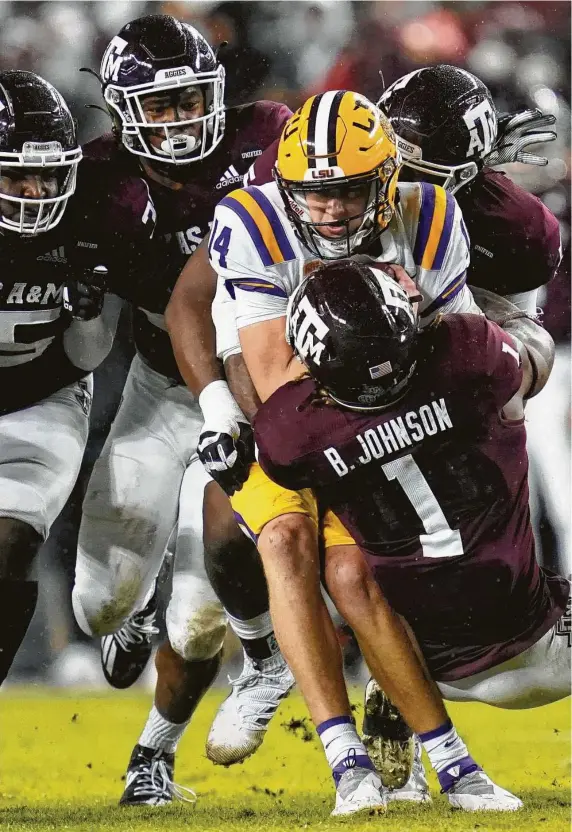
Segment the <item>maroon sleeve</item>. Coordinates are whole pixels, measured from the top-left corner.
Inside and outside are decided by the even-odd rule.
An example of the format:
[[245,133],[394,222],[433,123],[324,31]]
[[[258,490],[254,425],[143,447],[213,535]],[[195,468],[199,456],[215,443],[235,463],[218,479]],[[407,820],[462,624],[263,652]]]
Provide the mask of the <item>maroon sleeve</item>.
[[499,410],[517,393],[522,381],[522,370],[519,352],[514,340],[496,324],[482,316],[467,314],[452,314],[443,318],[443,325],[448,329],[447,360],[443,370],[451,374],[451,385],[460,389],[468,386],[488,394],[495,406]]
[[277,157],[278,146],[280,139],[278,138],[268,147],[263,152],[255,161],[248,170],[245,177],[245,185],[262,185],[272,181],[273,177],[272,171]]
[[264,130],[268,137],[274,137],[259,156],[254,160],[245,177],[245,185],[261,185],[272,181],[272,172],[277,156],[278,145],[284,126],[292,114],[287,106],[275,102],[261,101],[256,105],[264,108],[265,125]]
[[484,168],[471,186],[458,192],[457,197],[471,241],[471,263],[468,275],[468,283],[505,295],[529,291],[544,285],[553,278],[561,258],[560,230],[558,220],[538,198],[524,190],[500,171]]

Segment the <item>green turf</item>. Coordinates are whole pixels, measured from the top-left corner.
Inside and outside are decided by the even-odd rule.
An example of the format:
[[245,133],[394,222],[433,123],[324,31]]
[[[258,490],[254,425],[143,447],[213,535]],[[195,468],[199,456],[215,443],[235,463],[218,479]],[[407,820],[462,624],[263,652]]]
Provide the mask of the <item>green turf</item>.
[[9,689],[0,699],[1,766],[0,771],[0,829],[5,830],[134,830],[207,830],[276,832],[289,829],[386,830],[390,832],[439,832],[512,830],[566,832],[570,829],[570,710],[567,702],[523,712],[505,712],[477,705],[450,706],[451,713],[476,758],[498,782],[517,793],[525,801],[525,809],[513,815],[453,813],[432,777],[433,805],[425,808],[391,804],[385,817],[340,822],[329,819],[334,797],[332,784],[315,732],[293,731],[284,726],[293,718],[300,719],[307,715],[301,700],[294,696],[283,705],[261,750],[243,765],[225,769],[212,766],[204,757],[204,739],[222,693],[206,697],[178,753],[177,782],[194,788],[199,798],[197,804],[145,810],[117,807],[126,763],[146,716],[150,698],[127,693],[98,696],[72,696],[40,691],[36,694]]

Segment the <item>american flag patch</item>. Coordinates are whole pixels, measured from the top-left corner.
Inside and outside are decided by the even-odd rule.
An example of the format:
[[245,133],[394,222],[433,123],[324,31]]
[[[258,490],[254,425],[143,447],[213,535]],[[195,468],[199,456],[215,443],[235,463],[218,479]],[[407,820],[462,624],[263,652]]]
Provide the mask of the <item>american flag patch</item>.
[[388,374],[392,372],[392,366],[390,361],[386,361],[378,365],[375,365],[369,368],[369,372],[372,379],[377,379]]

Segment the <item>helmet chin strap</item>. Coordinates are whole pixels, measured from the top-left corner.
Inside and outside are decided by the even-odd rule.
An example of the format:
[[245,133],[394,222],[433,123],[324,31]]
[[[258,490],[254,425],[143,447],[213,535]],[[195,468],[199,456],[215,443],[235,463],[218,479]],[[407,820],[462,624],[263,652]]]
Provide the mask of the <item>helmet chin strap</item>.
[[169,135],[161,144],[159,151],[167,156],[183,156],[196,150],[201,144],[201,140],[195,136],[184,134]]

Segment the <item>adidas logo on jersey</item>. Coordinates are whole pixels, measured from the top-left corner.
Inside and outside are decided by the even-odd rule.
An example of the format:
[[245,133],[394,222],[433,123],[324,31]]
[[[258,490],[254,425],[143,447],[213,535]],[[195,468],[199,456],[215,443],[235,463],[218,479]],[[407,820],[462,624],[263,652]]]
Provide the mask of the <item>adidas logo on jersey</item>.
[[65,256],[64,246],[59,247],[46,254],[38,256],[36,259],[39,261],[44,261],[60,263],[67,263],[67,259]]
[[216,185],[216,189],[222,189],[220,188],[228,187],[242,181],[243,177],[236,169],[232,164],[228,169],[223,175],[219,181]]

